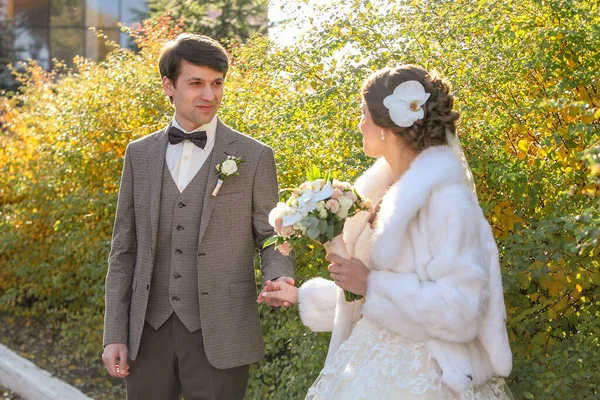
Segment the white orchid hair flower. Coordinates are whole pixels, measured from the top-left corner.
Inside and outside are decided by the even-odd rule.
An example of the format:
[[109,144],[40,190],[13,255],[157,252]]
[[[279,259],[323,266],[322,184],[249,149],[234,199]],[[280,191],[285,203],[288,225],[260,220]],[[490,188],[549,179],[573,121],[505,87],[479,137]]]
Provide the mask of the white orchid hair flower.
[[391,120],[397,125],[401,127],[411,127],[416,121],[424,118],[424,111],[422,107],[430,97],[430,93],[426,93],[423,85],[419,81],[410,80],[402,83],[395,88],[392,94],[386,97],[383,102],[384,106],[389,110]]

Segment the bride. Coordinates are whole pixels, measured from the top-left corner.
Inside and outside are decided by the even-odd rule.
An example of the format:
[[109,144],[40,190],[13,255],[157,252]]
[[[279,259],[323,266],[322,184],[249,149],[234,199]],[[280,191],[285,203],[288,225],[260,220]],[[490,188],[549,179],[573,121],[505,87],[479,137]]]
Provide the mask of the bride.
[[[378,205],[374,214],[363,212],[346,221],[343,235],[351,260],[333,254],[327,254],[332,281],[320,278],[310,280],[298,288],[282,282],[268,282],[260,298],[298,304],[302,322],[313,331],[332,331],[331,342],[324,367],[305,399],[511,399],[511,394],[499,377],[508,376],[513,365],[505,324],[506,318],[497,247],[490,228],[478,204],[471,175],[456,135],[455,123],[459,116],[452,108],[454,99],[445,80],[413,64],[379,71],[370,76],[362,87],[362,119],[360,123],[365,155],[380,158],[356,183],[357,190]],[[343,289],[365,296],[362,300],[349,303],[344,300]]]

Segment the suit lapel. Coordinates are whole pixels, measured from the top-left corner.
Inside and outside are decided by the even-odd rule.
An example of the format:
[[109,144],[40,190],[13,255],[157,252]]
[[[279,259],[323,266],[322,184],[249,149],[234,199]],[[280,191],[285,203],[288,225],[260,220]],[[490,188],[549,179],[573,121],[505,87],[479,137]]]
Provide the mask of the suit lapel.
[[224,160],[229,155],[235,156],[237,153],[235,148],[230,145],[235,141],[235,137],[229,128],[222,123],[219,118],[217,124],[215,142],[212,152],[206,162],[210,162],[209,169],[209,174],[205,191],[199,234],[199,238],[198,243],[201,243],[206,230],[215,205],[217,196],[212,196],[212,193],[217,183],[218,177],[216,166]]
[[148,152],[147,159],[150,190],[150,213],[152,232],[152,247],[155,248],[157,237],[161,196],[163,173],[166,156],[166,152],[168,141],[168,137],[167,133],[170,125],[155,134],[155,139],[152,143]]

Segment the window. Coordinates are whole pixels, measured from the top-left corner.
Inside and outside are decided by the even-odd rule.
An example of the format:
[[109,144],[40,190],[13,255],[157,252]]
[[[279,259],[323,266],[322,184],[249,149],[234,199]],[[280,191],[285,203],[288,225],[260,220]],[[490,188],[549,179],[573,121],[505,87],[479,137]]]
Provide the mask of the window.
[[139,22],[147,7],[145,0],[9,0],[0,2],[0,88],[9,88],[14,84],[4,65],[9,63],[17,65],[19,61],[34,59],[46,69],[50,69],[53,58],[64,60],[68,66],[72,66],[74,57],[78,55],[90,58],[97,62],[104,60],[111,48],[106,45],[103,39],[97,37],[96,33],[87,29],[93,26],[103,31],[108,38],[124,47],[133,48],[133,44],[128,35],[121,32],[118,26],[119,20],[128,25]]

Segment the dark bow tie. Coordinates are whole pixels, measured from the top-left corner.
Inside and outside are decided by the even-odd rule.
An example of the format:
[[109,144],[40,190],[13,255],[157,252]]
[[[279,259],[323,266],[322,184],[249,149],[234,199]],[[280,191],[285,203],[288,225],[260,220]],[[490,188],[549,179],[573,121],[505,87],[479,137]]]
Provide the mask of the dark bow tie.
[[207,135],[206,131],[200,131],[194,132],[190,134],[186,134],[179,129],[171,126],[168,132],[169,143],[173,145],[180,143],[185,140],[190,140],[192,143],[201,148],[204,149],[207,142]]

